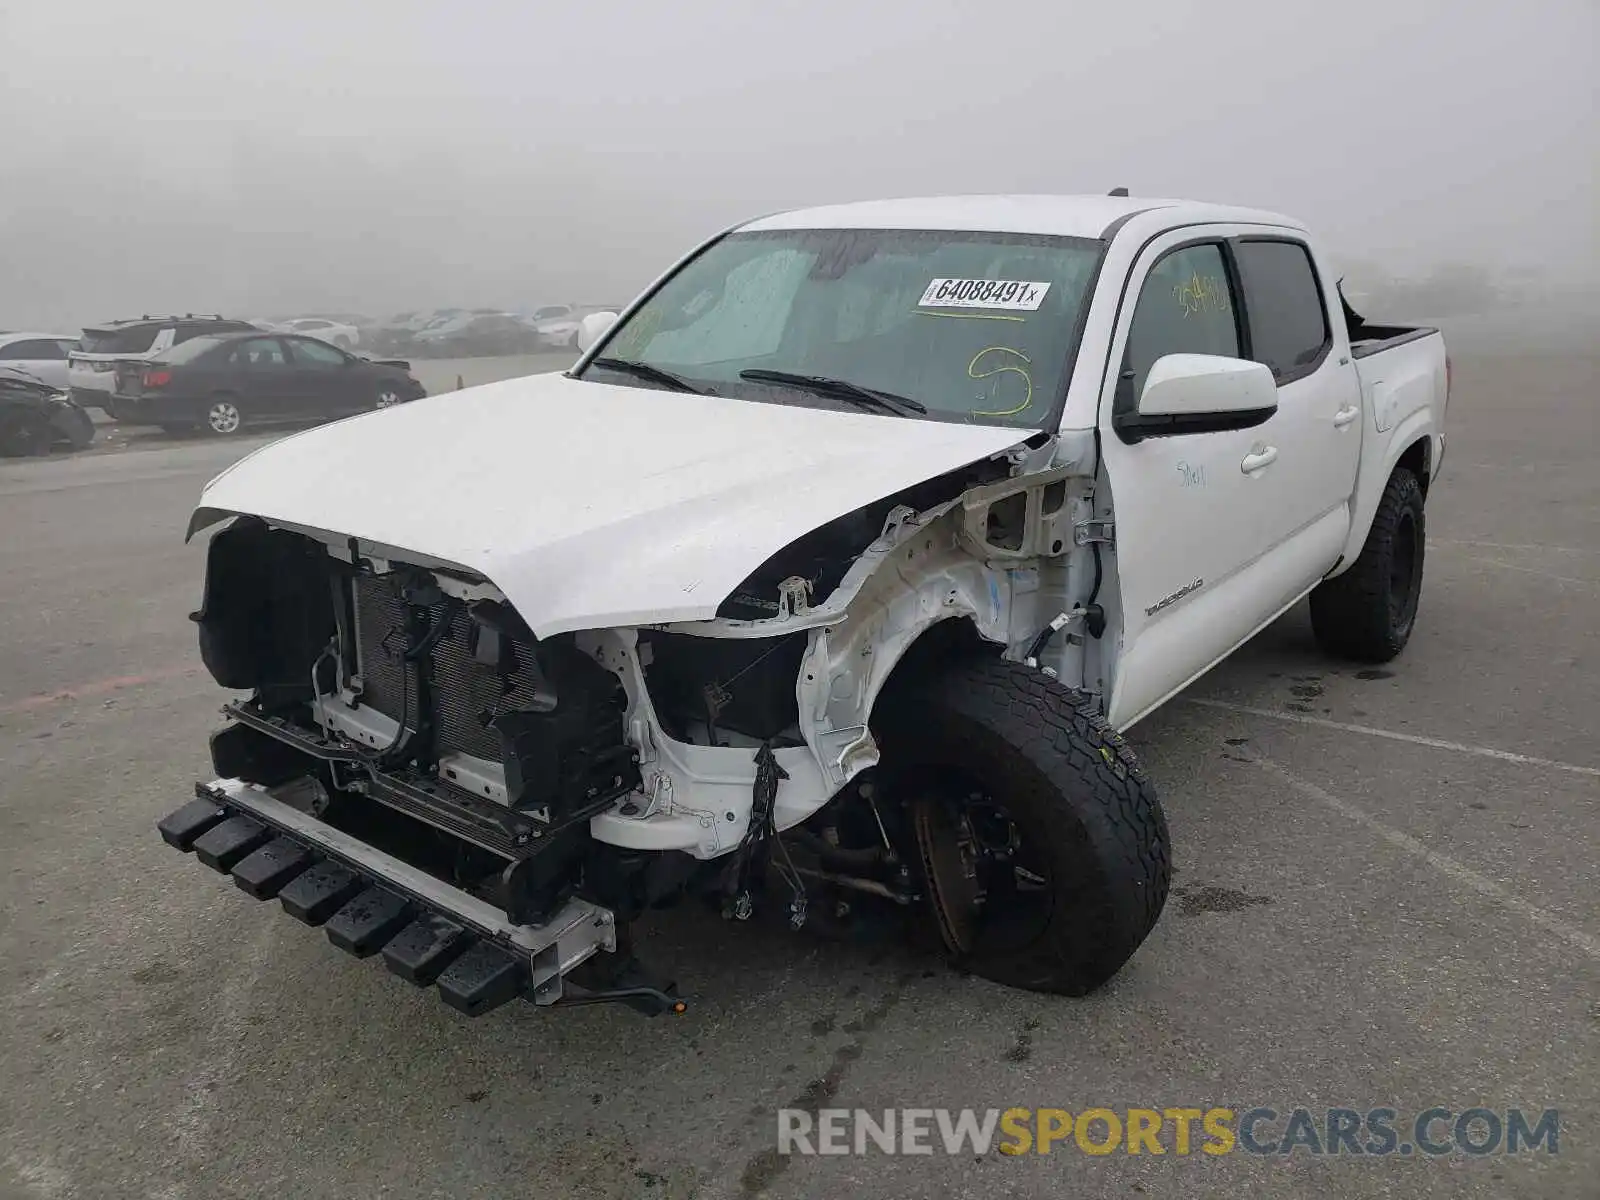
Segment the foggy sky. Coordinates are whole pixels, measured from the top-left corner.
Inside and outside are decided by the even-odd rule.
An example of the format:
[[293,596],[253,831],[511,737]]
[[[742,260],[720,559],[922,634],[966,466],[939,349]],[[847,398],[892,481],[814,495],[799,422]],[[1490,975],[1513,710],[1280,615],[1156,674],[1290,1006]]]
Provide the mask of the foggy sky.
[[1592,0],[1523,0],[1515,5],[1396,0],[1087,4],[1063,0],[732,0],[464,2],[285,0],[245,7],[208,0],[0,0],[0,327],[64,327],[149,311],[221,311],[238,316],[345,309],[381,315],[417,307],[624,301],[698,239],[728,224],[775,209],[873,196],[953,192],[1134,192],[1277,208],[1309,221],[1338,253],[1410,269],[1452,256],[1592,280],[1597,250],[1596,6]]

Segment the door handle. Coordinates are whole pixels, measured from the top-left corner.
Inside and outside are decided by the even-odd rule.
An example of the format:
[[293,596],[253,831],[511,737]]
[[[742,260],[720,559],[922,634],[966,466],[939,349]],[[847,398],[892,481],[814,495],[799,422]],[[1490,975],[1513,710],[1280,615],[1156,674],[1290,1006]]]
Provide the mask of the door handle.
[[1264,468],[1274,462],[1279,454],[1276,447],[1267,446],[1259,450],[1254,450],[1245,456],[1241,463],[1241,469],[1245,474],[1250,474]]
[[1360,414],[1360,409],[1356,406],[1348,406],[1338,409],[1333,418],[1334,427],[1342,428],[1347,426],[1356,420]]

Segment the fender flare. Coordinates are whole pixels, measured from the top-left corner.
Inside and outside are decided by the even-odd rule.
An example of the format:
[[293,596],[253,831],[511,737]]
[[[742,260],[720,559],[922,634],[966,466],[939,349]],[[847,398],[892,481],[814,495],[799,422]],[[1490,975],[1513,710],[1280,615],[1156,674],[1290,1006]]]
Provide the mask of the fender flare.
[[1350,532],[1337,564],[1324,578],[1333,578],[1352,567],[1364,546],[1385,486],[1400,462],[1420,444],[1424,446],[1424,461],[1429,467],[1421,481],[1425,487],[1438,455],[1434,444],[1436,430],[1431,412],[1424,410],[1413,414],[1398,425],[1389,441],[1381,462],[1381,473],[1370,479],[1366,465],[1362,467],[1355,494],[1356,504],[1352,507]]

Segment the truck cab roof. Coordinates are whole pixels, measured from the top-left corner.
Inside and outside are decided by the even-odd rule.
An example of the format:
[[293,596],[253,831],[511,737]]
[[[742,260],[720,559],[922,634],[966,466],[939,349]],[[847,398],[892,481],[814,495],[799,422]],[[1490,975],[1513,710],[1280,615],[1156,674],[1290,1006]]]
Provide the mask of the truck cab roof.
[[777,212],[739,226],[740,231],[824,228],[923,229],[1035,234],[1098,239],[1108,237],[1133,216],[1159,213],[1161,228],[1203,223],[1248,223],[1304,229],[1300,221],[1267,211],[1184,200],[1133,196],[1020,194],[1016,195],[959,195],[873,200]]

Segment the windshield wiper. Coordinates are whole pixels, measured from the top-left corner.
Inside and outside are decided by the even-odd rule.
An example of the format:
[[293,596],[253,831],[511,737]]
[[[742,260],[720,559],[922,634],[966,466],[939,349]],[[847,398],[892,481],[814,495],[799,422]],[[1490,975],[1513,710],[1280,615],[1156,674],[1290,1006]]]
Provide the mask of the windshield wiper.
[[865,387],[847,380],[775,370],[747,369],[740,372],[740,379],[792,386],[835,397],[860,406],[901,416],[927,413],[926,406],[913,399],[893,393]]
[[643,362],[610,357],[600,357],[593,360],[588,366],[613,370],[634,375],[639,378],[659,383],[678,391],[696,394],[704,394],[701,389],[679,376],[667,370]]

